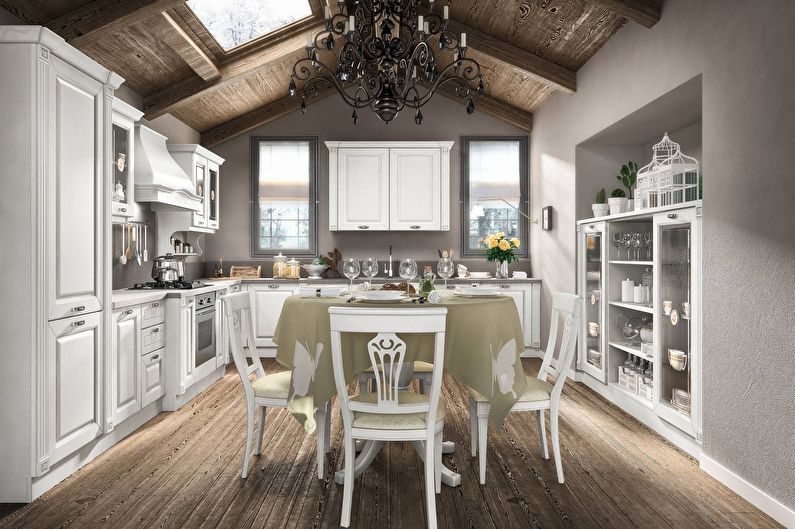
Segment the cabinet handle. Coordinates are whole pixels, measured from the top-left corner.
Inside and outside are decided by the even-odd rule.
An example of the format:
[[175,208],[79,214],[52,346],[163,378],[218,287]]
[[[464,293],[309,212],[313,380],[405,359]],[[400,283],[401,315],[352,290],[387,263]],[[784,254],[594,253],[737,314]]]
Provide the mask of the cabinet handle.
[[74,312],[80,312],[84,311],[86,307],[84,306],[76,306],[78,307],[73,307],[72,310]]
[[279,285],[271,284],[267,286],[271,289],[275,289],[279,288]]
[[501,286],[500,284],[500,288],[506,289],[509,288],[509,285],[505,284],[502,284]]
[[72,326],[77,327],[84,325],[86,323],[85,320],[80,320],[75,322],[74,323],[73,321]]
[[158,333],[160,330],[159,328],[154,328],[152,332],[154,333]]
[[670,213],[666,216],[670,219],[676,219],[678,216],[678,214],[674,213]]
[[154,308],[159,307],[159,303],[157,302],[153,303],[150,306]]
[[367,225],[360,225],[359,224],[358,229],[360,229],[364,230],[369,229],[369,226]]
[[127,211],[127,209],[125,208],[119,208],[119,211],[123,213],[126,213]]
[[159,354],[157,355],[155,355],[151,357],[151,360],[156,360],[160,358]]
[[412,225],[411,224],[410,229],[415,229],[413,230],[419,229],[422,227],[419,225]]
[[124,312],[127,315],[131,315],[133,312],[133,310],[131,309],[129,309]]

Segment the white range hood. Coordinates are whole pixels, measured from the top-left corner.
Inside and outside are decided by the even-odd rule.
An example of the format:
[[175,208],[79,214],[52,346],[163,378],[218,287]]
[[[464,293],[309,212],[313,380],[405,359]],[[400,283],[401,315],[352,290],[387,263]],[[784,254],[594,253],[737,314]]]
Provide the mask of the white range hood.
[[204,207],[201,197],[196,194],[194,182],[190,176],[184,172],[171,156],[166,145],[167,138],[142,124],[135,124],[135,200],[139,202],[151,202],[153,210],[164,210],[201,211]]

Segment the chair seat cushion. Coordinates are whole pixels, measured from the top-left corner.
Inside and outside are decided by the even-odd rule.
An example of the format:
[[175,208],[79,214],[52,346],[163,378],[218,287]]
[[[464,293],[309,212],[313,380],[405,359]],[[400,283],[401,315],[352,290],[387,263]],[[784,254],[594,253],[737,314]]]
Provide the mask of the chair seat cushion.
[[[353,428],[361,428],[385,430],[413,430],[426,428],[426,413],[400,414],[386,414],[362,412],[354,412],[354,419],[352,424]],[[398,391],[398,404],[415,404],[429,401],[427,395],[406,391]],[[375,404],[378,400],[376,393],[367,393],[357,395],[351,398],[352,401]],[[446,404],[442,395],[437,408],[437,422],[442,421],[446,414]]]
[[[420,361],[413,361],[414,366],[413,367],[414,373],[432,373],[433,369],[433,364],[428,362]],[[370,367],[366,369],[366,373],[372,373],[374,368]]]
[[[522,402],[535,402],[549,400],[553,385],[548,382],[540,380],[538,378],[525,375],[526,379],[526,387],[524,392],[517,401]],[[470,396],[477,402],[489,402],[489,398],[484,396],[474,389],[469,388]]]
[[278,399],[287,399],[288,397],[292,374],[292,371],[283,371],[278,373],[268,374],[259,378],[252,382],[252,386],[256,397]]

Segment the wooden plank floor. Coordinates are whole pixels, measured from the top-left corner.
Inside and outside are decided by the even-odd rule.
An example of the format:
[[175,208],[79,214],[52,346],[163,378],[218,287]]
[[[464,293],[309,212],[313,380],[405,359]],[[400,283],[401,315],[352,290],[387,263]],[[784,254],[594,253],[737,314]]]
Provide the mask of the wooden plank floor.
[[[255,459],[247,480],[240,480],[245,419],[242,392],[236,370],[230,369],[224,378],[177,412],[160,415],[33,503],[22,506],[0,506],[0,528],[35,529],[78,527],[125,529],[164,528],[338,528],[343,489],[328,476],[323,482],[316,479],[315,438],[307,435],[285,410],[272,410],[267,418],[265,455]],[[698,469],[697,463],[581,384],[567,382],[561,408],[561,445],[566,484],[558,485],[553,461],[540,458],[533,413],[512,413],[500,431],[490,430],[486,487],[477,483],[477,460],[469,457],[468,408],[464,386],[448,376],[444,382],[449,411],[444,438],[456,441],[456,453],[445,457],[446,464],[464,476],[461,488],[444,487],[436,502],[440,528],[598,527],[603,528],[744,528],[779,527],[774,521]],[[351,528],[415,528],[424,527],[422,464],[408,444],[392,443],[356,483]],[[335,412],[329,467],[340,468],[342,438],[338,416]],[[539,366],[538,360],[525,360],[525,370],[534,374]],[[265,369],[278,370],[278,366],[270,360]]]

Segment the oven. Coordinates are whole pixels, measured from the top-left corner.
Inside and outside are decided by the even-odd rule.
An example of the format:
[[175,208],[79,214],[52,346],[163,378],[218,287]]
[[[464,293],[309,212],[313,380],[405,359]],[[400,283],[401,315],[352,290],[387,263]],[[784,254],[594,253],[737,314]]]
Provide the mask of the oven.
[[194,338],[195,350],[194,360],[195,374],[195,380],[199,380],[216,369],[216,349],[217,345],[216,326],[216,292],[196,296],[195,303],[195,334]]

